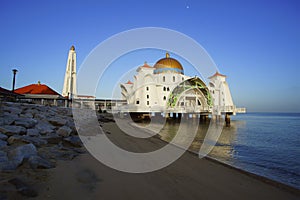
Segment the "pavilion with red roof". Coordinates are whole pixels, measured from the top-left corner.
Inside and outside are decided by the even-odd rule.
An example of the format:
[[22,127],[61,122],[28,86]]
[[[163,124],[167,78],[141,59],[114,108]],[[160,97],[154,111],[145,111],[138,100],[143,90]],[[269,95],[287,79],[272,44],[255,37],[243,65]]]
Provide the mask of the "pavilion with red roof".
[[33,102],[37,103],[37,101],[40,101],[41,104],[52,105],[57,105],[57,100],[63,100],[64,98],[58,93],[54,90],[48,86],[44,84],[41,84],[40,81],[36,84],[31,84],[14,90],[15,93],[23,95],[23,99],[27,99],[27,101]]

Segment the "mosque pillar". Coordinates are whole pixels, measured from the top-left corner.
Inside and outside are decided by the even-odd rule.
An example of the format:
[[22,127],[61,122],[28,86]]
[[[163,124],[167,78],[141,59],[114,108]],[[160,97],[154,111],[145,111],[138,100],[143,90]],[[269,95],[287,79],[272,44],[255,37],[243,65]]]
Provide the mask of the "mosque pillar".
[[226,126],[230,126],[230,120],[231,122],[230,117],[230,116],[227,112],[225,115],[225,118]]

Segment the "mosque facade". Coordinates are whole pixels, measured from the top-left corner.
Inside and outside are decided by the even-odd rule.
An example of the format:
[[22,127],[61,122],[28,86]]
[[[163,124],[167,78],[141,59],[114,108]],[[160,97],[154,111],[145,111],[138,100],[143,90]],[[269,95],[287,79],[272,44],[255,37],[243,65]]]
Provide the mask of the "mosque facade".
[[124,111],[140,113],[158,112],[171,113],[190,113],[207,114],[211,113],[215,115],[228,114],[235,114],[238,110],[233,103],[229,87],[226,81],[226,76],[217,72],[210,77],[208,85],[207,85],[198,77],[192,77],[184,75],[184,69],[179,61],[170,57],[169,53],[166,53],[166,57],[157,61],[154,66],[150,66],[145,62],[143,66],[138,67],[136,71],[138,73],[133,77],[133,81],[129,81],[120,85],[121,91],[122,99],[127,101],[127,105],[122,108]]

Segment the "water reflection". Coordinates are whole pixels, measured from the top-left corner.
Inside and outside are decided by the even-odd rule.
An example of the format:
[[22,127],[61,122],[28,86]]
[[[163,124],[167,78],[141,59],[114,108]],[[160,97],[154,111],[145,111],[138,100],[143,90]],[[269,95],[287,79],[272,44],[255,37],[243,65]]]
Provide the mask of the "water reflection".
[[[214,158],[226,163],[233,164],[234,162],[233,158],[235,151],[235,146],[238,130],[240,128],[244,127],[246,122],[244,121],[239,121],[231,120],[231,126],[227,127],[225,124],[220,136],[212,150],[208,155]],[[198,153],[205,137],[210,124],[210,118],[205,121],[201,121],[197,118],[192,118],[188,120],[193,120],[193,123],[199,123],[198,130],[195,138],[188,150]],[[169,142],[173,139],[177,132],[180,124],[180,120],[178,119],[167,119],[163,127],[160,131],[159,134],[162,140]],[[150,119],[145,119],[137,123],[142,126],[148,126]],[[190,124],[182,124],[180,125],[186,126],[185,128],[187,132],[186,136],[189,137],[188,129]],[[153,120],[152,122],[152,126],[156,126]]]

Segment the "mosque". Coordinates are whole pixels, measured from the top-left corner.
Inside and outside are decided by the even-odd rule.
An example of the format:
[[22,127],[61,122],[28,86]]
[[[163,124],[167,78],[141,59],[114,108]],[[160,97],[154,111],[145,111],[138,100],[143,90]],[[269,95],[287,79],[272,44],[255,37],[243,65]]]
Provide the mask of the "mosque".
[[81,95],[77,94],[76,83],[76,55],[75,48],[73,45],[69,51],[66,68],[65,79],[62,94],[63,97],[71,99],[81,107],[85,104],[92,108],[94,104],[96,109],[102,108],[109,104],[114,112],[124,113],[128,112],[138,116],[151,114],[156,116],[157,112],[166,117],[170,116],[190,114],[196,114],[204,116],[210,115],[215,116],[225,115],[225,119],[230,117],[228,116],[246,112],[245,108],[236,108],[233,102],[228,84],[226,81],[226,76],[217,72],[210,77],[208,85],[197,76],[191,77],[184,74],[184,69],[181,63],[177,60],[171,57],[168,52],[164,58],[158,60],[153,66],[148,65],[146,61],[142,66],[137,68],[133,81],[129,81],[120,85],[122,100],[105,100],[97,99],[93,96]]
[[210,77],[209,78],[209,84],[207,85],[198,77],[192,77],[184,75],[184,69],[180,62],[170,56],[167,52],[165,57],[157,61],[154,66],[150,66],[145,62],[143,66],[138,67],[136,71],[138,73],[134,76],[133,81],[129,81],[120,85],[121,91],[122,99],[127,101],[127,105],[123,106],[121,110],[130,112],[131,113],[150,113],[175,114],[194,113],[192,114],[209,115],[207,114],[219,115],[223,114],[228,115],[234,115],[238,112],[245,112],[245,110],[236,108],[233,102],[228,84],[226,81],[226,76],[217,72]]

